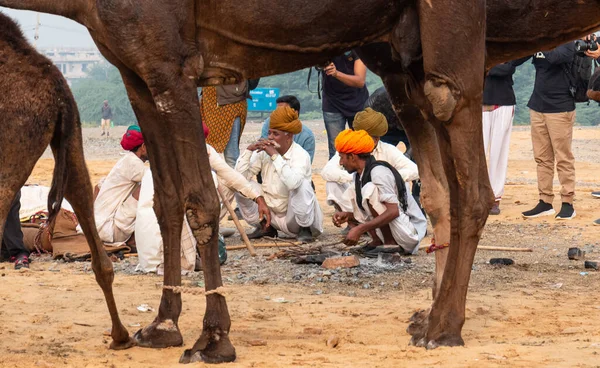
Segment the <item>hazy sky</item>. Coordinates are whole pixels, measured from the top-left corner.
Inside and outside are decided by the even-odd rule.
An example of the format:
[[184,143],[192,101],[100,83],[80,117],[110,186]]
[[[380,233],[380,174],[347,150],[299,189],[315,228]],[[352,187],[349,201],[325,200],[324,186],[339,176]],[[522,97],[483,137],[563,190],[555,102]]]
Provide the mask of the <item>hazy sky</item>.
[[[40,22],[41,24],[39,34],[38,47],[83,47],[96,48],[86,28],[75,22],[65,18],[44,13],[40,13]],[[36,12],[20,11],[0,7],[3,12],[18,22],[30,42],[33,42],[35,24],[36,22]]]

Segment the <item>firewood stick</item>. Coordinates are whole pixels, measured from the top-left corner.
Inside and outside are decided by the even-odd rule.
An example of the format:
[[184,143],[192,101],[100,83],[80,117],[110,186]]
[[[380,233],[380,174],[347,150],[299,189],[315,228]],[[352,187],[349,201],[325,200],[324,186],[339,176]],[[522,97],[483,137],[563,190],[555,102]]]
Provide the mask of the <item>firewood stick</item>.
[[240,234],[243,241],[251,256],[256,256],[256,253],[255,249],[248,238],[246,233],[239,220],[234,210],[229,202],[226,198],[221,189],[221,188],[217,187],[217,190],[230,215],[231,215],[236,227]]
[[[274,243],[255,243],[252,245],[256,248],[260,248],[279,247],[294,247],[299,245],[303,243],[296,244],[288,243],[278,243],[280,244]],[[227,246],[226,249],[229,250],[237,250],[246,248],[246,246],[245,245],[242,245],[238,246]]]
[[[533,248],[521,248],[509,247],[487,246],[478,246],[477,248],[478,250],[497,251],[518,252],[533,252]],[[419,250],[425,250],[430,246],[426,245],[425,246],[421,246],[420,245]]]

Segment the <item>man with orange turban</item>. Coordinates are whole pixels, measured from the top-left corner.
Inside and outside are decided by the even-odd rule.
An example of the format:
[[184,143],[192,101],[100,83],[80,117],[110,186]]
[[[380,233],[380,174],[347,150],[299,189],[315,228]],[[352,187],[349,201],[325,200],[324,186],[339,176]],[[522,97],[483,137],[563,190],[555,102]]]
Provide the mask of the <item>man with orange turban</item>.
[[[410,182],[419,178],[418,170],[416,164],[409,159],[393,145],[380,141],[380,137],[386,134],[388,127],[388,123],[386,118],[383,114],[367,107],[364,111],[357,113],[354,119],[353,127],[355,131],[364,130],[372,139],[375,145],[372,154],[376,160],[385,161],[394,167],[400,174],[405,181]],[[340,163],[340,156],[337,152],[329,161],[321,171],[321,176],[326,182],[327,203],[334,206],[337,211],[352,211],[352,206],[343,195],[353,181],[353,176],[343,169]]]
[[94,204],[94,212],[96,225],[101,240],[106,243],[121,243],[126,242],[131,238],[134,231],[137,208],[141,183],[145,170],[145,162],[149,159],[140,128],[136,125],[131,125],[121,139],[121,146],[127,152],[115,165],[107,176],[97,187],[97,194]]
[[288,106],[282,106],[274,110],[270,117],[270,124],[268,140],[261,140],[249,146],[240,157],[236,166],[236,170],[243,174],[249,180],[260,172],[262,176],[262,184],[252,182],[264,197],[271,214],[271,223],[261,217],[257,210],[257,204],[236,194],[236,198],[243,218],[250,224],[258,227],[248,238],[255,239],[264,236],[276,237],[278,230],[292,236],[297,236],[298,240],[304,242],[310,242],[323,231],[323,216],[315,194],[311,186],[311,163],[309,154],[299,145],[293,141],[293,136],[302,131],[302,125],[298,117],[298,112]]
[[402,253],[409,254],[418,251],[418,245],[426,233],[427,223],[425,217],[412,196],[407,194],[407,187],[401,174],[388,162],[376,160],[372,153],[375,147],[375,143],[372,137],[364,130],[355,131],[345,130],[338,135],[335,141],[335,146],[340,158],[340,163],[348,173],[352,174],[353,182],[344,194],[352,207],[350,211],[339,211],[334,214],[333,219],[334,225],[339,227],[346,222],[358,224],[349,230],[344,241],[346,245],[355,245],[363,233],[370,233],[372,240],[364,249],[368,251],[373,250],[380,245],[398,245]]

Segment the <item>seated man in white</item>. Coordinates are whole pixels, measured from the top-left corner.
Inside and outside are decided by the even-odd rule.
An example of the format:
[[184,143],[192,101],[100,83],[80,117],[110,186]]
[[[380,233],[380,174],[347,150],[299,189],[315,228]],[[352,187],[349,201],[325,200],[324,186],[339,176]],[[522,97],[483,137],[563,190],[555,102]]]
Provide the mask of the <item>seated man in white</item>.
[[[370,108],[366,108],[365,110],[356,114],[353,124],[354,131],[364,130],[370,135],[375,144],[375,148],[372,153],[375,159],[381,161],[386,161],[397,170],[406,182],[411,182],[419,178],[417,165],[409,159],[393,145],[381,141],[379,138],[386,134],[388,127],[387,120],[384,115]],[[340,163],[340,156],[337,152],[329,161],[321,171],[321,176],[326,182],[327,203],[335,207],[336,211],[343,211],[348,212],[352,210],[351,205],[343,198],[343,194],[351,184],[353,176],[343,169]]]
[[373,241],[363,248],[368,251],[375,248],[379,245],[398,245],[405,254],[415,253],[418,249],[418,244],[426,234],[427,224],[425,217],[412,196],[407,193],[407,186],[402,177],[396,169],[385,161],[377,161],[371,154],[375,146],[373,139],[363,130],[358,131],[346,130],[338,135],[335,142],[336,149],[340,156],[340,163],[353,177],[353,181],[344,194],[352,206],[351,211],[339,211],[334,214],[333,219],[334,225],[339,226],[350,221],[358,224],[351,228],[345,238],[344,243],[348,245],[355,245],[362,234],[369,233]]
[[253,233],[249,234],[249,238],[254,239],[264,236],[277,236],[277,229],[291,236],[296,236],[301,242],[310,242],[323,231],[323,216],[315,194],[311,186],[311,164],[309,155],[303,148],[293,141],[293,136],[302,131],[302,125],[298,118],[298,113],[288,106],[279,107],[271,114],[268,140],[261,140],[249,146],[240,157],[236,165],[236,170],[243,174],[249,180],[260,172],[262,176],[262,185],[252,182],[263,194],[271,214],[271,226],[259,215],[256,203],[240,196],[236,196],[240,211],[246,222],[258,227]]
[[97,188],[97,194],[94,204],[94,213],[96,225],[101,240],[106,243],[120,243],[127,242],[131,245],[135,244],[133,236],[139,196],[140,186],[145,170],[145,163],[148,159],[146,148],[139,127],[134,125],[128,128],[121,141],[122,148],[128,152],[118,161],[104,180]]
[[[135,230],[139,263],[136,270],[146,272],[156,272],[160,274],[164,271],[163,242],[157,218],[153,209],[154,192],[151,172],[149,168],[142,179],[142,188],[140,192]],[[212,171],[215,187],[219,187],[236,192],[242,196],[256,202],[259,213],[269,221],[270,214],[265,201],[258,190],[256,190],[247,179],[228,165],[212,146],[206,144],[207,151],[209,156],[209,163]],[[184,216],[181,239],[181,261],[182,271],[194,271],[197,251],[195,247],[197,243]],[[208,128],[204,125],[204,135],[208,137]]]

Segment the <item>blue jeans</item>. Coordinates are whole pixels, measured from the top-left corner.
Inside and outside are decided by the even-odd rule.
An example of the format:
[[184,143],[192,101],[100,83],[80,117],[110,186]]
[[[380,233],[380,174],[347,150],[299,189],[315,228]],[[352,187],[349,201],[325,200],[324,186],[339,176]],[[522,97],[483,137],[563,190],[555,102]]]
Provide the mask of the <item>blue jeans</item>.
[[338,134],[342,131],[346,129],[346,123],[351,130],[353,125],[354,116],[349,117],[337,112],[329,112],[323,111],[323,117],[327,134],[328,141],[329,157],[330,160],[336,152],[335,145],[335,140]]
[[230,167],[234,168],[237,160],[240,154],[239,145],[241,126],[241,121],[240,117],[236,117],[233,124],[231,133],[229,141],[224,151],[224,157],[226,162]]

